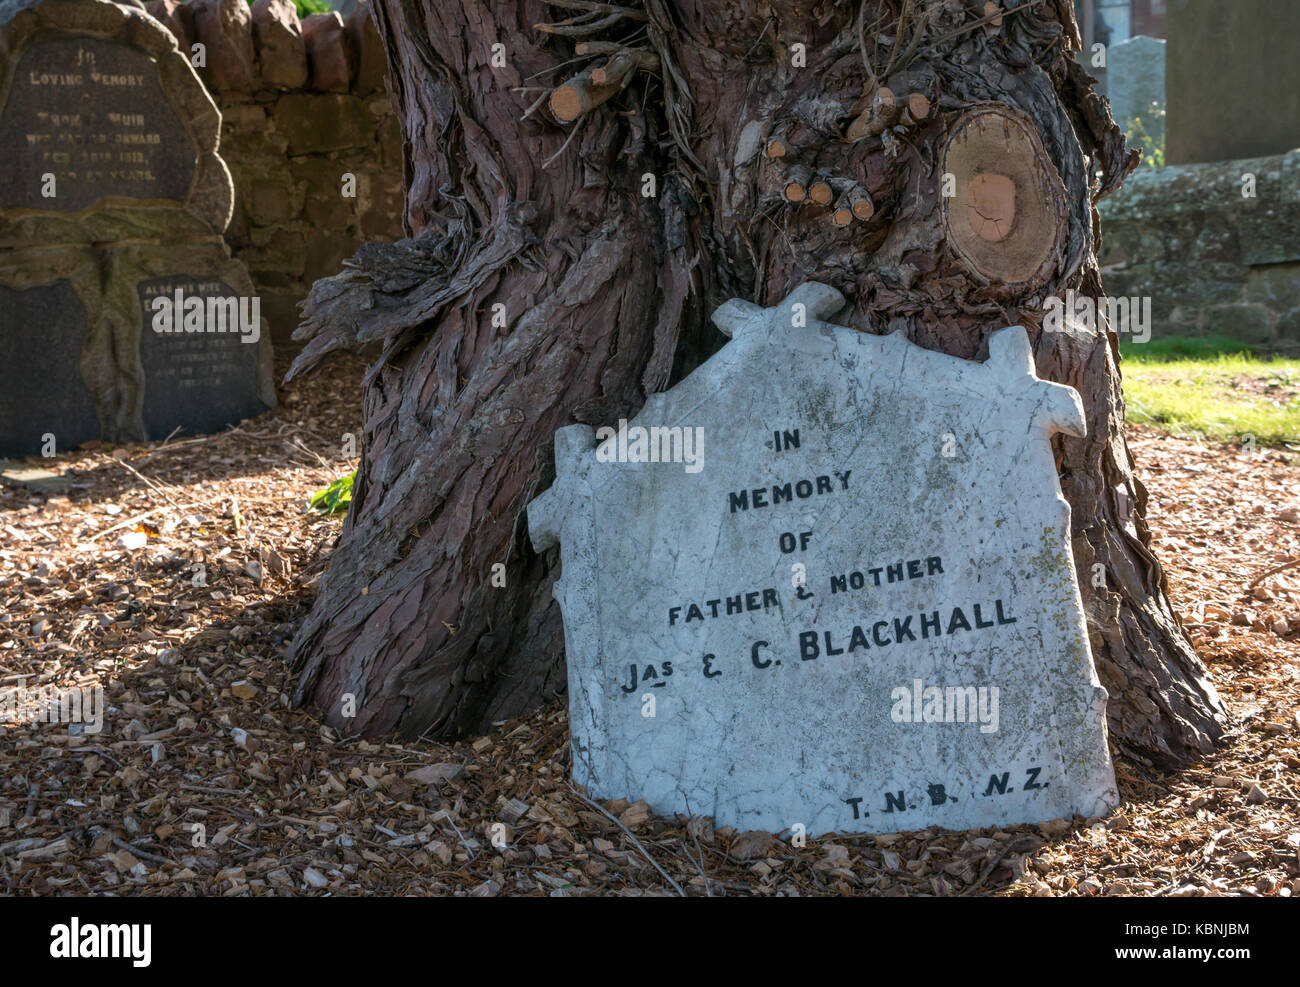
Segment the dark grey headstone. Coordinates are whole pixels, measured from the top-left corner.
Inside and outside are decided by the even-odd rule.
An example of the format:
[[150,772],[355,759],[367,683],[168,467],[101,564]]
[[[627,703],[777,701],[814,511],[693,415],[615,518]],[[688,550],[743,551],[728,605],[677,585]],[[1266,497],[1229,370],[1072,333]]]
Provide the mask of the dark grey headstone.
[[[0,111],[0,147],[5,149],[5,166],[0,172],[0,208],[28,208],[69,213],[78,212],[109,196],[184,201],[191,187],[197,160],[196,147],[162,91],[155,62],[146,53],[124,44],[93,37],[58,37],[33,44],[19,56],[7,101]],[[43,174],[55,175],[55,197],[43,197]]]
[[179,428],[182,435],[211,433],[268,409],[258,394],[259,370],[259,345],[243,341],[239,332],[156,332],[154,326],[153,298],[160,294],[172,297],[178,288],[184,297],[229,298],[238,293],[222,281],[187,277],[168,277],[141,282],[138,286],[142,316],[140,355],[145,378],[143,406],[143,422],[149,439],[162,440]]
[[55,451],[60,453],[101,435],[93,400],[81,376],[80,364],[87,317],[85,308],[69,282],[19,290],[0,285],[0,370],[5,375],[0,387],[0,457],[41,454],[44,434],[52,433],[56,440]]
[[1166,22],[1167,164],[1223,161],[1283,154],[1300,146],[1300,58],[1296,57],[1294,39],[1300,31],[1300,5],[1282,0],[1225,3],[1221,0],[1168,0]]

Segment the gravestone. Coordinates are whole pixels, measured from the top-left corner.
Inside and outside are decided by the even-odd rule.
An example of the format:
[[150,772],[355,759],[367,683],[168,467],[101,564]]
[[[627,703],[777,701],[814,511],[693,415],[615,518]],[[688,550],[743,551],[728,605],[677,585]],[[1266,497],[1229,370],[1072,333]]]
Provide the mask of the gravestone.
[[0,0],[0,146],[6,149],[6,167],[0,174],[0,247],[220,236],[233,212],[233,185],[218,152],[221,115],[171,34],[137,5],[87,0]]
[[1166,18],[1167,164],[1180,164],[1221,161],[1279,155],[1300,147],[1300,58],[1295,57],[1295,38],[1300,30],[1300,4],[1285,2],[1223,2],[1219,0],[1168,0]]
[[0,181],[0,299],[14,299],[0,315],[0,352],[15,355],[0,366],[6,414],[0,417],[0,450],[11,456],[47,453],[42,436],[54,434],[56,453],[95,437],[118,443],[217,429],[275,404],[270,340],[245,343],[219,330],[160,337],[146,330],[145,284],[172,283],[204,293],[204,285],[225,285],[251,310],[253,284],[221,238],[233,210],[233,186],[218,152],[221,118],[211,98],[169,32],[134,2],[112,3],[95,0],[0,0],[0,146],[6,155]]
[[[146,380],[142,413],[145,431],[153,440],[167,437],[175,428],[192,435],[210,432],[268,409],[259,375],[260,323],[258,340],[246,341],[243,333],[230,329],[218,333],[208,311],[208,302],[233,300],[233,308],[220,303],[211,309],[216,319],[247,318],[247,296],[222,280],[174,276],[138,282],[137,288],[141,309],[141,358]],[[179,291],[181,299],[198,299],[204,307],[203,330],[187,332],[182,325],[162,333],[153,326],[158,314],[151,306],[155,298],[174,299]]]
[[46,434],[54,436],[55,448],[66,449],[99,436],[99,425],[92,397],[81,376],[80,363],[87,321],[85,307],[69,282],[65,280],[19,290],[0,285],[0,368],[16,369],[31,365],[36,354],[42,365],[40,373],[6,373],[7,380],[0,391],[0,456],[23,455],[42,447]]
[[[13,167],[0,172],[0,208],[52,209],[61,212],[77,212],[109,196],[183,201],[192,182],[196,160],[184,127],[164,97],[153,60],[141,50],[100,38],[67,37],[33,44],[17,58],[14,71],[20,84],[13,87],[0,115],[0,147],[31,147],[31,151],[13,156]],[[49,175],[57,194],[51,197],[43,195],[43,175]]]
[[1085,418],[1074,390],[1037,379],[1025,331],[1017,326],[993,333],[982,365],[921,349],[896,336],[880,337],[821,322],[845,306],[835,289],[808,282],[774,309],[732,300],[713,315],[732,341],[671,391],[652,396],[636,419],[598,432],[579,424],[557,432],[555,483],[527,507],[530,535],[538,550],[561,546],[562,574],[553,588],[564,618],[574,779],[596,798],[645,799],[658,813],[704,815],[740,829],[883,832],[938,826],[954,829],[1103,814],[1118,803],[1106,738],[1104,692],[1094,670],[1070,548],[1068,507],[1060,492],[1049,438],[1056,432],[1082,436]]
[[1146,134],[1159,145],[1164,135],[1163,111],[1165,104],[1165,40],[1138,36],[1111,46],[1107,52],[1108,71],[1107,91],[1114,120],[1127,132],[1132,132],[1134,120],[1140,120]]

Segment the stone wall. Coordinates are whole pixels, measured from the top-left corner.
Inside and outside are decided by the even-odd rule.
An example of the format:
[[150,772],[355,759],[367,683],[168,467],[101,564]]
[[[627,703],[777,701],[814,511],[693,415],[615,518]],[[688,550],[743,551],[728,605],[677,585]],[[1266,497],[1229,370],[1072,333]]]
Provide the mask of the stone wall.
[[[1140,169],[1128,179],[1123,189],[1100,203],[1103,286],[1109,296],[1151,296],[1154,335],[1222,334],[1247,342],[1288,349],[1300,346],[1300,149],[1281,156]],[[1254,196],[1243,196],[1248,174],[1254,176]]]
[[256,0],[250,8],[243,0],[151,0],[146,8],[174,34],[184,53],[201,43],[204,65],[195,67],[222,113],[220,149],[232,175],[235,189],[234,215],[225,235],[235,256],[249,267],[276,345],[285,346],[297,322],[297,306],[316,279],[336,273],[363,240],[391,241],[402,237],[402,144],[400,128],[385,91],[386,59],[367,4],[362,2],[346,21],[336,12],[299,18],[291,0]]

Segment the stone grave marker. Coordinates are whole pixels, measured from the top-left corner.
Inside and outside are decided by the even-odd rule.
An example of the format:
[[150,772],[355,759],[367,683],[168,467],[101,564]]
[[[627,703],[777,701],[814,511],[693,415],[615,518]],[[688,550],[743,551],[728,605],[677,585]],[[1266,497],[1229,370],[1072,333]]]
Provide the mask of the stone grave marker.
[[538,550],[561,546],[562,575],[553,588],[564,618],[575,782],[597,798],[645,799],[658,813],[705,815],[742,830],[887,832],[937,826],[954,829],[1103,814],[1118,803],[1106,737],[1104,692],[1095,675],[1070,548],[1068,506],[1061,495],[1049,439],[1054,432],[1083,435],[1084,415],[1074,390],[1037,379],[1024,328],[1005,328],[990,336],[988,361],[974,363],[821,321],[843,308],[844,298],[827,286],[807,282],[774,309],[732,300],[713,315],[732,341],[671,391],[652,396],[636,419],[597,432],[573,425],[556,434],[556,481],[527,508],[531,538]]
[[[137,285],[142,319],[140,351],[145,380],[142,414],[145,430],[151,439],[165,439],[175,428],[188,435],[211,432],[266,410],[259,370],[261,342],[259,321],[257,338],[249,342],[238,328],[250,318],[249,298],[219,279],[174,276],[140,281]],[[202,308],[202,329],[188,332],[184,322],[186,305],[194,298]],[[156,297],[170,303],[173,324],[168,331],[159,331],[155,323],[161,312],[153,307]],[[226,331],[216,331],[217,322],[227,322]]]
[[[173,36],[133,0],[0,0],[0,146],[6,155],[0,181],[0,354],[11,355],[0,366],[0,455],[32,455],[48,452],[40,436],[54,434],[56,454],[89,439],[124,442],[214,430],[275,405],[272,348],[257,317],[256,336],[207,323],[207,300],[215,290],[236,296],[237,305],[251,311],[254,290],[244,265],[232,260],[222,235],[231,218],[234,186],[218,152],[221,115]],[[162,286],[205,301],[202,330],[163,336],[150,331],[152,292]]]
[[1152,112],[1152,103],[1163,109],[1165,105],[1165,41],[1145,36],[1138,36],[1110,46],[1107,55],[1107,92],[1111,105],[1113,118],[1125,131],[1131,131],[1134,119],[1140,119],[1147,134],[1158,143],[1164,138],[1164,120]]
[[7,148],[7,167],[0,171],[0,248],[221,235],[233,211],[233,188],[228,170],[218,154],[221,115],[171,34],[137,5],[85,0],[0,0],[0,147]]
[[[5,384],[0,390],[0,457],[40,452],[46,434],[53,435],[56,449],[66,449],[99,436],[99,424],[93,399],[81,375],[80,366],[87,320],[86,308],[69,281],[63,280],[20,290],[0,285],[0,368],[5,368]],[[26,372],[9,372],[25,366]]]
[[[183,199],[189,190],[197,160],[185,129],[163,95],[153,59],[140,50],[97,37],[66,37],[32,44],[17,58],[14,71],[18,81],[0,114],[0,147],[30,146],[29,153],[13,155],[12,167],[0,171],[0,208],[48,209],[75,213],[110,195],[141,199]],[[51,175],[57,195],[43,197],[42,175]]]

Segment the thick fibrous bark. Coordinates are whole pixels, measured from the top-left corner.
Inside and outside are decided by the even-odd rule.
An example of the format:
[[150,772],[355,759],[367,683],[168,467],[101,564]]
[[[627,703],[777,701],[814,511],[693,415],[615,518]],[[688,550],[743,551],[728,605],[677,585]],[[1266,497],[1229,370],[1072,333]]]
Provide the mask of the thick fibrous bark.
[[[473,729],[529,709],[564,688],[561,624],[549,591],[559,560],[532,554],[519,521],[524,503],[550,481],[550,437],[562,424],[614,424],[721,344],[706,315],[733,295],[768,305],[810,277],[837,287],[851,303],[834,321],[875,332],[901,330],[918,345],[977,360],[991,331],[1017,322],[1031,329],[1040,376],[1078,388],[1088,416],[1088,438],[1060,440],[1058,456],[1097,665],[1111,696],[1111,731],[1119,749],[1145,760],[1176,760],[1210,748],[1223,711],[1173,613],[1143,519],[1145,499],[1124,443],[1116,348],[1103,334],[1041,332],[1043,298],[1069,290],[1099,295],[1095,200],[1117,187],[1135,160],[1069,49],[1079,44],[1068,0],[1047,0],[994,21],[981,0],[866,0],[860,8],[779,0],[761,6],[717,0],[626,8],[569,0],[553,14],[543,3],[376,0],[377,20],[391,56],[393,96],[406,125],[407,242],[366,246],[343,274],[316,284],[300,336],[311,340],[294,372],[335,347],[382,340],[384,351],[366,381],[364,446],[352,510],[292,657],[302,672],[297,698],[315,703],[335,727],[368,735]],[[620,89],[561,125],[549,112],[553,90],[605,67]],[[993,118],[1015,138],[1016,168],[996,172],[978,141],[994,139]],[[959,201],[945,202],[943,161],[958,173]],[[357,697],[356,719],[343,718],[342,696]],[[493,586],[493,564],[505,564],[505,586]],[[1014,216],[1046,225],[1027,236]],[[495,43],[505,45],[505,65],[492,65]]]

